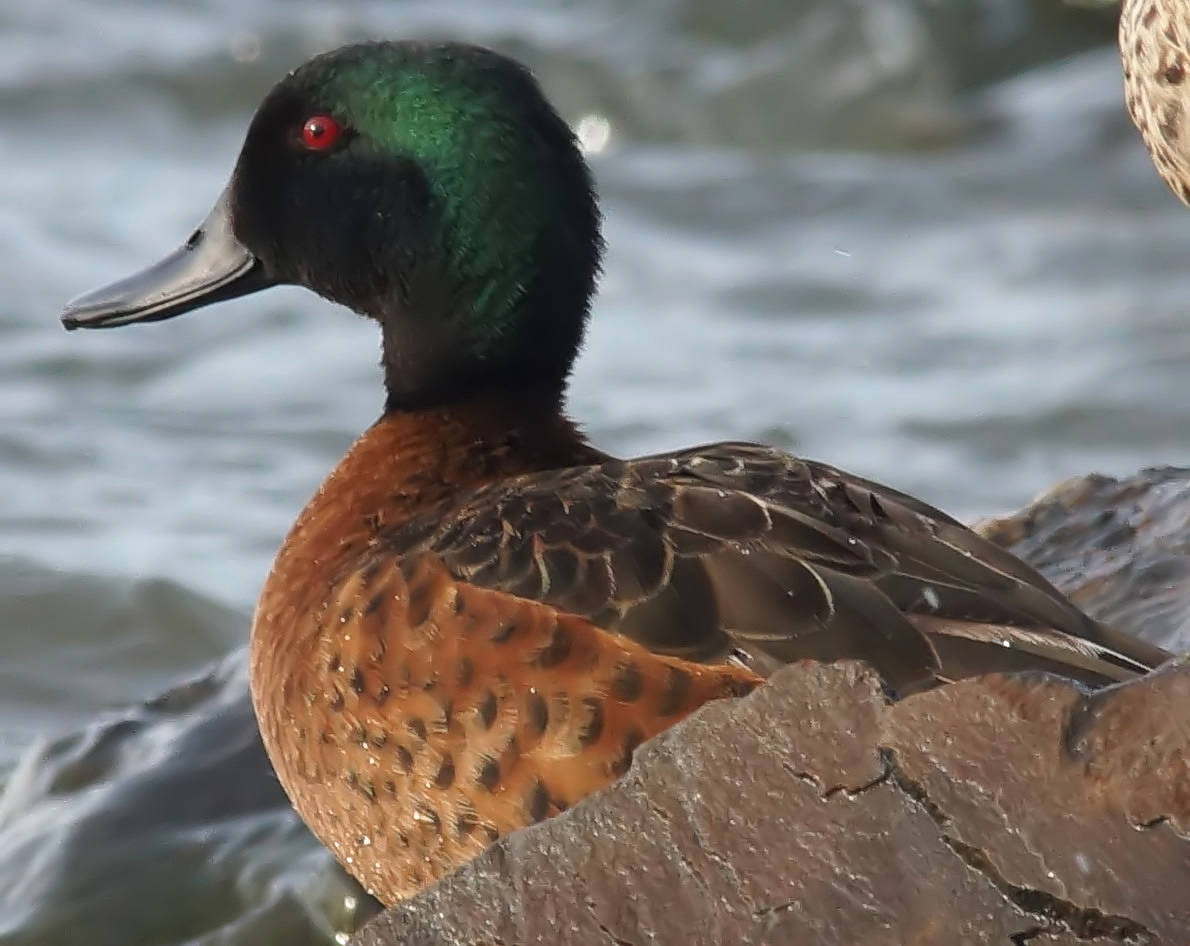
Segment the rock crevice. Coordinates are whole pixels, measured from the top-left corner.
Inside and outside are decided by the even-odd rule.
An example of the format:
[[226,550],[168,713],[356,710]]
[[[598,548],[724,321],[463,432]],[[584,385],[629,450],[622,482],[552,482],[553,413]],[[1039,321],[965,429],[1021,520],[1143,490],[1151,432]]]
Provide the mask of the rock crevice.
[[888,703],[877,678],[861,664],[797,665],[775,675],[769,685],[740,701],[716,703],[643,747],[625,779],[560,817],[502,840],[493,850],[418,898],[391,910],[357,936],[358,945],[567,942],[720,944],[953,942],[1144,944],[1184,942],[1190,933],[1190,842],[1175,829],[1190,812],[1190,794],[1167,781],[1190,757],[1184,726],[1165,724],[1190,705],[1190,669],[1175,663],[1143,679],[1093,694],[1046,674],[989,675]]

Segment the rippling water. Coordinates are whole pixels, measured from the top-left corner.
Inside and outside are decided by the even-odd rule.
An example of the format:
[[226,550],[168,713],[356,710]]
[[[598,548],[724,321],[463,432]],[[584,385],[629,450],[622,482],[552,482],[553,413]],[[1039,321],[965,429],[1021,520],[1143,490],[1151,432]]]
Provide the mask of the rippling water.
[[[63,942],[61,930],[90,916],[44,863],[102,803],[127,808],[134,796],[91,769],[71,789],[30,775],[81,752],[90,765],[101,751],[79,734],[100,715],[138,731],[163,711],[139,703],[242,644],[253,599],[283,533],[316,484],[381,405],[374,328],[296,289],[275,290],[162,325],[66,337],[55,318],[66,297],[146,263],[180,242],[219,194],[255,102],[279,75],[314,52],[362,37],[450,36],[493,44],[531,62],[566,117],[590,130],[610,245],[604,282],[570,404],[601,447],[630,454],[721,438],[763,438],[888,482],[967,517],[1016,507],[1057,478],[1090,470],[1124,473],[1155,462],[1184,463],[1190,418],[1189,215],[1163,190],[1123,112],[1111,14],[1019,0],[748,2],[728,6],[716,0],[534,0],[498,5],[476,0],[113,2],[7,0],[0,10],[0,274],[0,490],[0,773],[10,773],[0,824],[10,830],[0,876],[0,942]],[[227,901],[214,896],[209,919],[131,927],[115,942],[180,943],[216,926]],[[253,862],[253,832],[296,830],[264,819],[229,843],[259,880],[295,836]],[[104,900],[107,917],[144,908]],[[138,765],[165,748],[141,745]],[[126,773],[128,753],[109,763]]]

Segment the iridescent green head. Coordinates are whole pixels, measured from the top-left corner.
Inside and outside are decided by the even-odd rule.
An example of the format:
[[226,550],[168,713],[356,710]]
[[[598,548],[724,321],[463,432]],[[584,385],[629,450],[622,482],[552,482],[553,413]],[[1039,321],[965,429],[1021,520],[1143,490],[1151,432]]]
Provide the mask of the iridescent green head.
[[346,47],[313,59],[285,78],[265,98],[250,125],[231,183],[207,221],[179,252],[142,274],[72,302],[64,318],[68,326],[105,326],[170,317],[198,306],[276,283],[297,283],[381,322],[390,408],[417,407],[514,387],[560,392],[581,339],[603,247],[590,175],[572,134],[522,65],[486,49],[455,44],[373,43]]

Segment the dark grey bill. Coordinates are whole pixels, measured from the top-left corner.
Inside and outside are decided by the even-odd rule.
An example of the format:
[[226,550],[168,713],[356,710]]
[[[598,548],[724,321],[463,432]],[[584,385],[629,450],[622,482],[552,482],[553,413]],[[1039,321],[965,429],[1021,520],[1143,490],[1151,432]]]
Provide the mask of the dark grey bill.
[[155,264],[131,276],[76,297],[68,303],[61,317],[63,325],[69,330],[80,328],[103,328],[168,319],[200,307],[267,288],[276,282],[265,273],[260,262],[234,235],[229,206],[229,197],[226,190],[200,227],[182,247]]

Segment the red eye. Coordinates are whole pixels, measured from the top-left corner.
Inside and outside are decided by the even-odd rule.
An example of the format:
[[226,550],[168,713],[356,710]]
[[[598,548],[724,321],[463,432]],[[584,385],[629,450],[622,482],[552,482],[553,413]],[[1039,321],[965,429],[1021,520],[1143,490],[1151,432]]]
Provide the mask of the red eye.
[[301,140],[305,147],[314,151],[324,151],[333,146],[342,133],[342,127],[333,117],[323,114],[312,116],[305,121],[301,131]]

